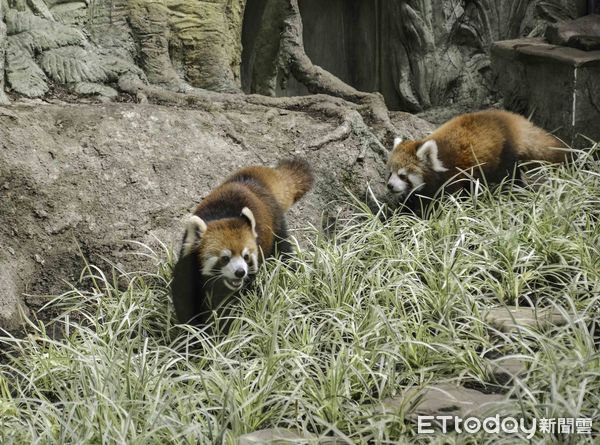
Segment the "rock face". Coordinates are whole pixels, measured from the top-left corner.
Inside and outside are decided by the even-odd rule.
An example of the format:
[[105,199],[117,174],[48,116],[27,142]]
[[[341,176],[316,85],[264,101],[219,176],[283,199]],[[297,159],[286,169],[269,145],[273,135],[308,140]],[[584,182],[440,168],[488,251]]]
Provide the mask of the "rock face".
[[379,408],[380,412],[394,412],[402,408],[408,403],[413,404],[410,416],[414,420],[418,415],[428,416],[438,416],[445,415],[462,417],[473,416],[482,418],[498,410],[507,398],[503,395],[483,393],[479,391],[446,383],[431,386],[423,389],[409,389],[399,396],[382,400]]
[[[122,75],[132,74],[153,83],[179,90],[193,86],[219,91],[238,91],[240,86],[241,25],[245,0],[213,0],[209,1],[175,0],[89,2],[62,0],[42,0],[14,5],[2,0],[0,7],[0,57],[6,51],[6,67],[7,87],[19,94],[31,97],[40,97],[49,92],[53,84],[61,85],[80,94],[90,94],[111,97],[112,91],[101,88],[116,83]],[[7,28],[7,38],[3,38],[3,30]]]
[[[274,18],[289,6],[289,0],[122,0],[100,1],[62,0],[0,0],[0,27],[0,79],[4,78],[1,64],[6,53],[6,88],[21,95],[40,97],[52,92],[56,86],[82,94],[113,98],[120,78],[131,75],[175,91],[188,90],[194,87],[227,92],[252,89],[253,67],[264,64],[261,54],[273,51],[277,60],[279,28],[265,45],[256,45],[265,26],[277,27]],[[509,0],[503,1],[427,0],[386,1],[342,0],[299,0],[305,31],[306,52],[314,61],[359,90],[381,92],[392,109],[414,111],[461,102],[477,107],[489,99],[491,87],[489,49],[494,40],[542,34],[547,24],[577,17],[585,6],[585,0]],[[279,90],[280,95],[306,94],[307,89],[291,78],[288,90]],[[7,29],[7,38],[2,37],[4,24]]]
[[552,308],[539,308],[541,309],[526,307],[496,307],[488,309],[483,317],[485,321],[498,330],[505,332],[516,331],[523,328],[538,328],[542,329],[554,326],[564,325],[567,321],[561,313]]
[[[480,107],[495,89],[490,70],[489,49],[494,41],[529,36],[541,36],[548,24],[577,17],[585,11],[585,0],[508,0],[502,1],[424,0],[381,1],[346,0],[299,0],[305,32],[304,37],[305,50],[312,61],[361,91],[378,91],[382,93],[390,109],[417,112],[433,107],[464,103],[467,108]],[[267,0],[248,1],[244,34],[243,86],[247,92],[251,90],[250,78],[255,55],[256,33]],[[278,94],[306,94],[306,88],[291,78],[286,89]]]
[[600,14],[592,14],[575,20],[549,26],[546,31],[545,36],[549,43],[557,45],[572,47],[588,51],[596,50],[600,50]]
[[[205,194],[235,169],[251,164],[275,164],[277,160],[290,156],[304,156],[315,168],[316,183],[313,191],[291,210],[288,218],[291,229],[314,224],[319,228],[323,209],[329,208],[331,217],[339,208],[329,202],[343,200],[345,187],[362,197],[368,180],[373,182],[375,193],[384,194],[384,160],[381,154],[366,152],[355,136],[331,142],[318,148],[310,148],[312,143],[335,130],[340,122],[298,111],[290,111],[249,105],[241,111],[205,111],[146,105],[111,104],[107,105],[20,105],[0,107],[0,278],[0,326],[13,328],[18,321],[18,296],[25,291],[31,294],[65,291],[64,280],[76,280],[82,268],[82,255],[97,264],[102,256],[129,267],[138,261],[129,254],[132,248],[125,240],[136,240],[155,245],[157,237],[171,247],[178,246],[183,229],[182,220]],[[408,135],[431,128],[423,121],[404,115],[398,117],[396,125]]]
[[4,7],[1,1],[0,4],[0,104],[5,104],[9,101],[5,94],[5,83],[4,76],[5,68],[6,38],[6,26],[4,23]]

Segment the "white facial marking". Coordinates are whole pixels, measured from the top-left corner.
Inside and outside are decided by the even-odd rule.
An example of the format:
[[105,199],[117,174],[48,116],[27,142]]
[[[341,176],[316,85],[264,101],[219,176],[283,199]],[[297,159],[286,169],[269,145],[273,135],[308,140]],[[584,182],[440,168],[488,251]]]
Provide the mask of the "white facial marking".
[[215,265],[219,260],[219,257],[210,257],[204,261],[202,272],[203,275],[208,276],[213,275],[213,269]]
[[400,137],[396,137],[394,140],[393,145],[393,149],[395,149],[398,145],[402,143],[403,139]]
[[402,168],[392,174],[388,181],[388,185],[391,191],[398,196],[402,196],[420,188],[424,185],[424,179],[421,175],[414,173],[409,173],[406,168]]
[[412,185],[414,191],[424,185],[424,180],[422,176],[414,173],[410,173],[412,174],[408,174],[408,179]]
[[417,150],[416,154],[417,158],[423,162],[431,167],[434,171],[439,172],[444,172],[449,170],[444,166],[438,156],[438,148],[437,144],[435,140],[428,140]]
[[256,253],[252,254],[251,255],[251,259],[250,263],[249,272],[251,274],[256,274],[258,271],[258,258]]
[[[398,172],[393,172],[390,177],[388,181],[388,187],[392,193],[397,194],[404,194],[408,192],[410,185],[406,180],[400,179]],[[399,173],[402,174],[404,173]]]
[[221,258],[226,257],[231,257],[231,251],[228,249],[224,249],[220,252],[220,256],[214,256],[207,259],[204,262],[202,270],[202,274],[207,276],[214,275],[213,270],[214,266],[218,263]]
[[184,240],[182,248],[182,256],[188,255],[198,244],[202,235],[207,231],[207,227],[204,221],[196,215],[191,215],[186,224],[186,231]]

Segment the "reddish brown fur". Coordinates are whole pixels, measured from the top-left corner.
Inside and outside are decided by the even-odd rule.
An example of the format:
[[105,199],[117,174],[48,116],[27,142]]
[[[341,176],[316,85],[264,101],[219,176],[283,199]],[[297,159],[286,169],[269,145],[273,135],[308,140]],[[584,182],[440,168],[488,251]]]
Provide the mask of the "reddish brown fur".
[[241,217],[241,210],[247,206],[252,212],[256,221],[257,242],[259,249],[265,257],[272,255],[277,241],[288,237],[284,216],[284,212],[307,192],[312,185],[313,179],[308,163],[300,160],[284,160],[276,167],[253,166],[244,168],[232,175],[222,184],[215,189],[197,206],[195,213],[207,223],[207,230],[200,244],[200,255],[205,258],[227,246],[247,246],[248,241],[252,235],[250,226],[245,218]]
[[[213,256],[219,257],[225,245],[231,251],[233,256],[240,255],[245,247],[254,246],[254,237],[247,222],[228,219],[212,221],[209,226],[209,236],[204,236],[204,242],[200,244],[200,253],[201,257],[206,258]],[[251,249],[250,253],[257,253]]]
[[[562,142],[542,129],[535,126],[522,116],[502,110],[489,110],[459,116],[448,121],[425,139],[416,141],[405,141],[394,147],[388,162],[389,171],[396,171],[401,168],[420,174],[424,178],[426,185],[422,194],[430,194],[436,191],[439,186],[462,170],[472,170],[473,176],[477,178],[483,175],[492,182],[497,181],[506,176],[507,172],[512,170],[517,161],[547,161],[555,163],[564,162],[566,151],[551,148],[566,148]],[[435,140],[438,147],[438,158],[449,171],[443,172],[436,172],[424,165],[416,156],[417,149],[428,140]]]
[[276,168],[272,168],[261,166],[255,166],[244,168],[231,177],[234,178],[244,175],[251,176],[262,182],[275,198],[281,207],[285,212],[306,193],[312,187],[313,177],[309,167],[305,161],[297,159],[291,159],[280,162]]

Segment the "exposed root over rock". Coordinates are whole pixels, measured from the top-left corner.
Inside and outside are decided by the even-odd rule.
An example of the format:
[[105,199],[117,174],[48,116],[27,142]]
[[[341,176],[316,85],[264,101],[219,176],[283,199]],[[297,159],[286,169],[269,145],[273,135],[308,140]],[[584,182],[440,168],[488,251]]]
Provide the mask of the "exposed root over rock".
[[[291,97],[272,97],[268,96],[220,93],[196,88],[191,89],[187,92],[176,92],[163,87],[148,84],[132,73],[120,77],[119,88],[124,92],[134,95],[142,104],[146,102],[181,106],[185,106],[206,111],[221,111],[245,109],[252,106],[259,108],[274,108],[292,111],[304,111],[330,118],[335,118],[339,120],[340,124],[336,130],[310,147],[318,148],[329,143],[345,139],[352,133],[362,139],[365,150],[369,148],[374,152],[380,155],[385,153],[386,149],[378,137],[377,133],[385,133],[389,128],[385,122],[377,120],[369,126],[360,112],[368,109],[345,99],[322,94]],[[388,116],[387,120],[390,128],[394,128]]]

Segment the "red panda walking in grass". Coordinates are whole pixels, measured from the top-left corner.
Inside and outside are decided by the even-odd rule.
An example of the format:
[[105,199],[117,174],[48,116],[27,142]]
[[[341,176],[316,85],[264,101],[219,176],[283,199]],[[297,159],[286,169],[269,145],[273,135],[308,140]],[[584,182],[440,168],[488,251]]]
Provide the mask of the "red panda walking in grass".
[[311,169],[305,161],[298,159],[283,160],[274,168],[259,166],[246,167],[236,172],[207,196],[197,207],[186,226],[179,260],[173,272],[172,293],[177,316],[180,322],[203,323],[226,299],[249,283],[263,260],[275,254],[289,252],[290,246],[287,240],[287,227],[284,214],[287,210],[311,189],[313,181]]
[[[388,161],[389,174],[387,187],[396,198],[402,199],[414,193],[432,198],[445,182],[464,171],[477,180],[483,177],[489,183],[497,183],[514,173],[517,163],[521,161],[543,161],[558,163],[565,161],[566,155],[565,145],[558,139],[530,122],[522,116],[502,110],[490,110],[457,116],[444,124],[425,139],[404,141],[396,139]],[[451,192],[464,187],[464,180],[446,187]]]

